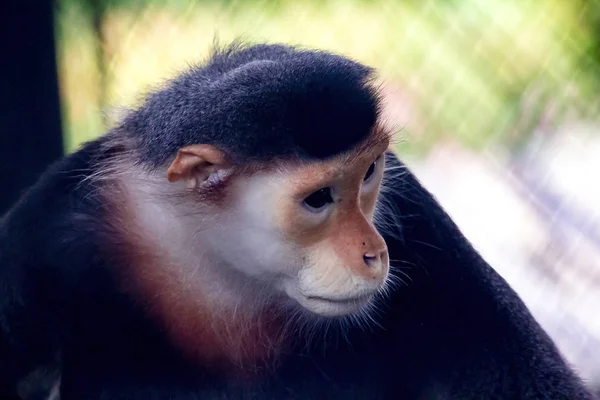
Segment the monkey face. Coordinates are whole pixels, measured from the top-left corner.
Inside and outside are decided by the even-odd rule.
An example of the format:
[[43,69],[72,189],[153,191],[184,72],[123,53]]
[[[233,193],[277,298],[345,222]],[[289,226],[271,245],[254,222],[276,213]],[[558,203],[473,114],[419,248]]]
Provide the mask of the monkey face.
[[259,173],[239,182],[235,191],[230,220],[236,222],[229,229],[225,228],[222,238],[227,241],[229,250],[223,254],[228,264],[246,274],[259,278],[310,311],[323,316],[345,315],[356,312],[371,302],[388,277],[389,261],[386,244],[373,225],[373,215],[383,174],[385,144],[364,151],[347,154],[325,162],[299,164]]

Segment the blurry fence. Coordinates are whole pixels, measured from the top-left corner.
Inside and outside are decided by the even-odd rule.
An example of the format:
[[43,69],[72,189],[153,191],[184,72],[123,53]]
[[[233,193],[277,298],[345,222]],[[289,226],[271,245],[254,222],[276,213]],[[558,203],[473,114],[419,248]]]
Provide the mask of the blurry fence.
[[223,44],[241,36],[251,41],[283,42],[327,49],[348,55],[377,68],[385,85],[387,119],[399,127],[400,152],[488,261],[513,285],[586,379],[600,379],[600,235],[600,0],[428,0],[349,0],[251,1],[133,0],[91,1],[62,0],[57,13],[60,81],[68,151],[109,127],[114,107],[134,105],[146,89],[194,62],[203,60],[216,37]]

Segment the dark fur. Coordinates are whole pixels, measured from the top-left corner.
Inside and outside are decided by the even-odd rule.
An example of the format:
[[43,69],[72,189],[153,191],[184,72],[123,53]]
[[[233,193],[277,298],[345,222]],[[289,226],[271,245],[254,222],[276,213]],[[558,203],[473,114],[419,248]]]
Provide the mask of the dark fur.
[[[397,286],[382,304],[377,326],[364,330],[355,325],[342,334],[335,330],[312,347],[304,348],[303,338],[280,358],[277,368],[251,384],[232,381],[211,371],[209,365],[203,370],[194,369],[167,343],[160,328],[146,319],[141,309],[122,291],[110,271],[119,266],[113,255],[102,250],[114,239],[102,222],[116,211],[100,195],[108,181],[94,182],[86,180],[110,154],[105,137],[90,143],[51,167],[0,222],[0,399],[16,399],[16,383],[39,365],[58,365],[62,373],[62,400],[128,399],[432,399],[588,399],[592,398],[511,288],[479,256],[433,198],[408,171],[387,175],[384,212],[387,220],[395,220],[394,228],[383,230],[398,276],[400,270],[411,277],[406,286]],[[227,113],[191,115],[184,109],[191,99],[178,101],[173,88],[171,93],[154,95],[153,100],[124,124],[129,129],[145,127],[134,135],[141,140],[144,157],[157,165],[202,132],[203,140],[219,140],[207,130],[194,130],[192,122],[219,127],[219,136],[231,131],[237,141],[217,142],[241,157],[249,154],[263,158],[286,150],[285,143],[298,142],[299,131],[289,137],[251,130],[252,135],[232,129],[241,119],[234,118],[231,127],[227,122],[236,108],[227,108]],[[345,90],[362,80],[366,69],[329,55],[304,53],[297,56],[286,47],[261,47],[215,58],[204,71],[208,80],[244,62],[253,50],[263,59],[283,59],[296,74],[306,73],[324,85],[340,82],[342,97],[336,99],[333,85],[327,103],[340,120],[327,122],[322,126],[350,127],[350,131],[318,131],[326,137],[306,136],[307,144],[288,149],[316,155],[320,141],[349,134],[348,144],[365,135],[370,129],[372,97],[365,95],[367,110],[360,110],[357,121],[365,124],[361,133],[346,121],[343,104],[349,97]],[[318,76],[322,67],[324,76],[344,75],[327,83]],[[171,113],[184,113],[184,130]],[[203,121],[206,115],[220,115],[221,121]],[[390,153],[387,162],[400,167],[399,161]],[[187,75],[184,89],[191,90],[192,75]],[[320,63],[324,59],[337,60],[333,65]],[[242,104],[252,104],[251,98],[242,97]],[[282,73],[279,90],[286,90]],[[321,109],[317,118],[329,115]],[[156,123],[144,122],[143,114]],[[334,146],[324,153],[335,154]],[[249,111],[244,118],[253,120]],[[167,130],[162,138],[160,127]]]
[[150,95],[140,109],[131,114],[121,125],[121,129],[138,139],[142,160],[155,166],[163,164],[183,146],[202,143],[218,146],[237,162],[246,164],[252,161],[263,162],[278,157],[327,158],[348,149],[365,138],[377,118],[377,98],[370,85],[372,70],[360,64],[339,56],[323,52],[305,51],[279,45],[260,45],[252,47],[234,45],[216,52],[205,65],[193,68],[166,84],[164,88]]

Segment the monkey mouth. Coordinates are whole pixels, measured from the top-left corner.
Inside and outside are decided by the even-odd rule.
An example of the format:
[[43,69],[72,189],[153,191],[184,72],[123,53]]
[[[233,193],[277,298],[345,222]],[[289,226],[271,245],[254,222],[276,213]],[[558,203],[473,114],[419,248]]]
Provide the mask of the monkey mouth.
[[375,295],[374,293],[369,293],[358,296],[346,297],[341,298],[337,297],[311,296],[303,296],[303,298],[300,302],[304,307],[317,314],[322,316],[329,317],[339,316],[352,314],[357,312],[371,302]]
[[374,293],[371,293],[358,296],[342,298],[331,298],[319,296],[307,296],[306,298],[310,301],[314,301],[335,304],[343,305],[356,304],[363,304],[369,301],[373,298]]

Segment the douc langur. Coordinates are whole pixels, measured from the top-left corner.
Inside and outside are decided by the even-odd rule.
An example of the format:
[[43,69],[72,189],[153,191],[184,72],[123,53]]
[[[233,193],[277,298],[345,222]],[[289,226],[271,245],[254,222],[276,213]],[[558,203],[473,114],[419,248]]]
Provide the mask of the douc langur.
[[391,136],[381,119],[380,100],[372,69],[339,55],[280,45],[233,45],[215,51],[203,65],[191,68],[149,95],[140,107],[128,113],[115,128],[51,166],[0,221],[0,399],[60,398],[64,400],[87,399],[589,399],[593,398],[509,285],[477,254],[439,205],[390,150]]

